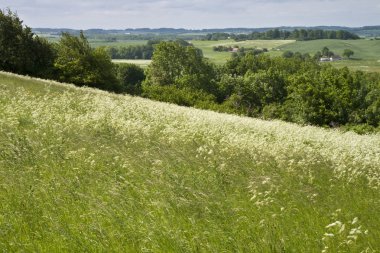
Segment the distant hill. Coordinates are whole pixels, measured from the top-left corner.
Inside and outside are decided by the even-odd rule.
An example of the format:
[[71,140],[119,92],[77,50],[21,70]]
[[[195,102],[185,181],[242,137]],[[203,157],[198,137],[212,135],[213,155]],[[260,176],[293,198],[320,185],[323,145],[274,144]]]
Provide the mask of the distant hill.
[[[275,27],[253,28],[234,28],[212,29],[194,29],[172,28],[138,28],[116,29],[90,29],[84,30],[85,34],[89,35],[102,34],[175,34],[198,33],[202,34],[209,33],[241,33],[264,32],[272,29],[276,29],[291,31],[297,29],[311,29],[334,30],[344,30],[352,32],[360,36],[367,37],[369,36],[372,37],[380,36],[380,26],[349,27],[339,26],[317,26],[313,27],[299,26],[292,27],[288,26],[283,26],[281,27]],[[79,34],[80,30],[75,29],[59,28],[33,28],[33,31],[38,34],[43,34],[58,35],[63,32],[68,32],[74,34]]]

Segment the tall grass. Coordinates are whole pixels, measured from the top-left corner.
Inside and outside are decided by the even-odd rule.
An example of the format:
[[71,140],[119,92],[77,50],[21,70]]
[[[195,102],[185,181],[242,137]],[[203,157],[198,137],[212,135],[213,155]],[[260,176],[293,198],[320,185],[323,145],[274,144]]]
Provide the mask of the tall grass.
[[307,126],[303,127],[278,121],[265,121],[181,107],[128,96],[115,95],[91,89],[0,73],[0,248],[4,251],[39,252],[273,252],[377,252],[380,248],[380,135],[357,135]]

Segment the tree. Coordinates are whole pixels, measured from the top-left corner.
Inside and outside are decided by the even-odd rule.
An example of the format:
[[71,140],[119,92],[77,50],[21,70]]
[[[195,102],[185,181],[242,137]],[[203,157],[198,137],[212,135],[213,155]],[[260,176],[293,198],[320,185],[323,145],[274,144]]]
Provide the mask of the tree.
[[111,62],[111,58],[104,48],[92,49],[89,43],[85,37],[82,30],[79,37],[74,37],[67,33],[63,33],[61,39],[57,45],[57,57],[54,65],[58,71],[58,80],[73,83],[80,86],[87,86],[117,92],[121,92],[121,87],[116,78],[116,73],[114,64]]
[[7,71],[41,77],[49,77],[53,67],[54,57],[55,57],[53,49],[49,43],[44,39],[40,38],[33,33],[29,27],[23,25],[23,21],[14,13],[8,9],[7,11],[0,10],[0,69]]
[[173,85],[179,88],[185,87],[195,89],[201,89],[207,92],[212,92],[216,86],[213,80],[215,79],[215,72],[213,66],[204,59],[201,51],[192,46],[183,46],[177,42],[162,42],[156,46],[152,60],[152,61],[147,70],[147,75],[146,84],[149,85],[161,85],[159,86]]
[[321,52],[319,50],[318,53],[317,51],[313,57],[313,59],[319,61],[322,56],[323,56]]
[[330,51],[328,47],[324,47],[322,50],[322,55],[325,57],[330,57],[334,55],[335,54],[331,51]]
[[348,57],[346,58],[350,58],[353,54],[354,56],[354,51],[353,51],[350,49],[345,49],[343,53],[343,56]]
[[145,78],[144,70],[140,67],[134,64],[120,64],[118,67],[118,78],[121,83],[122,88],[123,92],[127,92],[129,94],[136,95],[140,95],[141,93],[141,84],[142,82]]
[[294,54],[292,51],[286,50],[288,51],[285,51],[282,55],[282,57],[287,58],[292,58]]

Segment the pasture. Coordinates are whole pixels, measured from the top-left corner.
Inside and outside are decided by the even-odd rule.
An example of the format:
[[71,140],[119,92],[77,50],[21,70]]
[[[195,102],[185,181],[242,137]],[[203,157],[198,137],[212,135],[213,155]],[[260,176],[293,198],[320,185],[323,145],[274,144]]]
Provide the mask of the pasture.
[[[380,40],[360,39],[362,40],[323,40],[301,41],[297,41],[293,43],[284,45],[277,47],[283,52],[289,50],[295,52],[315,54],[317,51],[321,51],[323,47],[327,47],[336,54],[342,56],[344,49],[350,49],[354,51],[354,54],[350,60],[346,60],[334,62],[330,63],[338,67],[342,67],[346,66],[352,69],[358,70],[369,71],[373,71],[380,72]],[[276,51],[277,55],[280,53]]]
[[133,59],[112,59],[112,62],[117,64],[130,63],[135,64],[143,68],[147,68],[148,66],[151,62],[151,60]]
[[215,52],[213,49],[214,46],[234,46],[236,45],[240,47],[251,48],[260,48],[258,49],[267,48],[268,50],[272,50],[282,45],[284,45],[295,42],[292,40],[257,40],[241,41],[237,42],[233,40],[222,40],[218,41],[190,41],[195,47],[200,48],[203,52],[204,56],[209,59],[213,62],[217,64],[222,64],[226,62],[230,58],[231,54],[230,52]]
[[0,78],[0,246],[3,252],[252,252],[377,252],[380,248],[380,135],[364,135],[274,121],[266,121],[156,102],[137,97],[113,94],[89,88],[77,88],[72,85],[20,76],[2,72]]

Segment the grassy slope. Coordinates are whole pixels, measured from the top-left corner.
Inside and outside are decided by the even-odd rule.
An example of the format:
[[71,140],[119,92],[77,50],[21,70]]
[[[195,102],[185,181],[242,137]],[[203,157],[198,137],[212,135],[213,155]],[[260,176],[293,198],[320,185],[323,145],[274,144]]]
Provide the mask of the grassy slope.
[[314,40],[310,41],[298,41],[294,43],[285,45],[278,47],[283,51],[290,50],[295,52],[308,53],[313,54],[318,51],[321,51],[324,46],[327,46],[333,52],[342,56],[344,49],[350,49],[354,51],[353,60],[347,60],[331,63],[334,65],[341,67],[347,66],[353,69],[367,71],[376,71],[380,72],[380,40]]
[[276,121],[271,122],[193,109],[126,96],[114,95],[90,89],[79,88],[0,73],[0,248],[6,251],[81,252],[85,251],[152,252],[320,252],[328,246],[327,252],[374,252],[380,249],[380,190],[380,135],[364,136],[290,124]]

